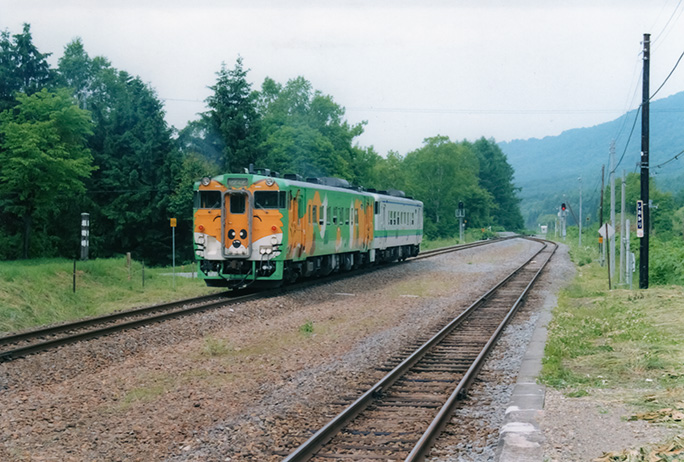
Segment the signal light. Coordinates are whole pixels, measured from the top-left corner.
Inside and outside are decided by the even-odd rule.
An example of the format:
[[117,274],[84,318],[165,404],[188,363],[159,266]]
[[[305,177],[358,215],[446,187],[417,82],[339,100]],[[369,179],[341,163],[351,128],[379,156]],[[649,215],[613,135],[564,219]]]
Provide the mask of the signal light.
[[566,205],[567,204],[563,203],[561,205],[561,210],[564,211],[566,210]]

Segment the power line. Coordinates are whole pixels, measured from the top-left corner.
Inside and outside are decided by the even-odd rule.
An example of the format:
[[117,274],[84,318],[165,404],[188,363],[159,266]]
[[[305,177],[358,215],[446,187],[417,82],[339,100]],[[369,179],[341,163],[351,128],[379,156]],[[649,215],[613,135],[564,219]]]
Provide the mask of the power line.
[[673,160],[678,160],[679,157],[684,154],[684,150],[682,150],[674,156],[668,160],[660,164],[653,167],[652,166],[653,169],[657,168],[661,168],[665,165],[669,163],[675,161]]
[[[653,41],[654,42],[656,42],[665,31],[674,17],[682,2],[682,0],[679,0],[672,13],[660,32],[657,34]],[[661,10],[661,14],[665,7],[665,5],[664,4],[662,9]],[[652,25],[655,26],[655,24]]]
[[[655,44],[665,32],[664,39],[670,33],[672,29],[667,30],[667,34],[665,31],[674,17],[682,2],[682,0],[679,0],[668,20],[660,32],[653,41]],[[676,21],[677,22],[681,16],[684,10],[680,11]],[[656,50],[660,45],[661,42],[656,45]]]
[[668,75],[663,82],[654,93],[650,96],[649,101],[652,100],[669,79],[675,70],[684,56],[684,52],[682,52],[682,53],[674,66]]
[[621,163],[625,155],[632,137],[640,111],[641,111],[641,104],[636,111],[634,121],[631,129],[623,152],[618,162],[615,167],[610,173],[615,173],[615,172]]

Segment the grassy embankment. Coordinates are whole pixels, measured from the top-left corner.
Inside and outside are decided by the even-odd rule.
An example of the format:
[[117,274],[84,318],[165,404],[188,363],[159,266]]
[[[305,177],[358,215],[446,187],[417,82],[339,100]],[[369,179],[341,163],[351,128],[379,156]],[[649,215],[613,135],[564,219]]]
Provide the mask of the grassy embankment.
[[[597,252],[590,247],[579,248],[569,240],[571,256],[578,267],[577,277],[560,295],[549,330],[541,381],[564,392],[569,397],[588,396],[600,389],[615,399],[637,407],[634,418],[683,426],[684,416],[684,287],[678,285],[654,286],[647,290],[608,289],[607,268],[597,264]],[[605,461],[656,461],[683,460],[684,454],[675,455],[675,451],[681,451],[684,438],[661,445],[612,455]],[[633,286],[638,287],[638,273]],[[654,455],[660,450],[661,456]]]
[[[202,281],[176,276],[174,289],[174,278],[170,276],[171,268],[144,268],[144,288],[141,262],[131,262],[130,279],[126,259],[122,257],[117,259],[100,259],[77,263],[76,278],[76,292],[73,291],[73,261],[64,259],[41,259],[25,261],[0,262],[0,334],[58,322],[105,314],[113,311],[205,294],[217,289],[208,289]],[[190,272],[192,267],[177,267],[176,272]]]

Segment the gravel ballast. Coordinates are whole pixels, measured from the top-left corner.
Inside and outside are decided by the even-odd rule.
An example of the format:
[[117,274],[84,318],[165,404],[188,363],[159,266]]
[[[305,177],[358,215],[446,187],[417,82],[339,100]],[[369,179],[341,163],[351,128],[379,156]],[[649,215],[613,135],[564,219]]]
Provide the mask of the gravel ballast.
[[[335,414],[364,387],[380,378],[375,368],[413,339],[439,328],[540,248],[537,242],[516,239],[423,260],[394,265],[366,274],[284,295],[199,314],[63,348],[0,365],[0,441],[0,460],[153,460],[196,461],[281,460],[277,452],[291,450]],[[517,369],[512,355],[524,341],[528,326],[534,324],[535,305],[529,301],[493,356],[483,373],[494,378],[495,385],[475,385],[470,398],[491,402],[481,441],[469,443],[472,460],[489,460],[496,442],[489,429],[496,429]],[[443,454],[454,453],[455,445],[440,448]],[[558,289],[550,283],[539,294]]]

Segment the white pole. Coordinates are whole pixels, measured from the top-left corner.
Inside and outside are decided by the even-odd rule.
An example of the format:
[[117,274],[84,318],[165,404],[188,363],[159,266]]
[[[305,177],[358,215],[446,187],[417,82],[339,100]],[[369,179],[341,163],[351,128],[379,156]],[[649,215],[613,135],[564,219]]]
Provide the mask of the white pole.
[[579,245],[581,248],[582,242],[582,179],[583,178],[579,177]]
[[626,202],[625,193],[626,195],[626,185],[625,170],[623,170],[622,178],[621,191],[621,230],[620,234],[621,238],[620,243],[620,284],[625,284],[626,265],[625,261],[626,251],[625,237],[626,233],[625,228],[626,224],[625,220],[626,220],[625,214]]
[[625,270],[626,274],[626,280],[629,285],[631,291],[632,287],[632,282],[633,278],[632,269],[632,259],[630,245],[630,220],[626,218],[625,231],[625,252],[626,256],[625,261],[626,266]]
[[[615,170],[615,143],[614,140],[611,144],[610,155],[610,165],[611,163],[610,172],[611,195],[610,208],[611,206],[610,215],[610,220],[611,226],[615,229],[617,228],[615,214]],[[615,272],[615,235],[614,233],[610,240],[610,269],[611,277],[614,278]]]

